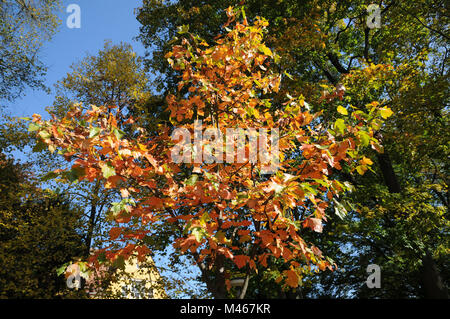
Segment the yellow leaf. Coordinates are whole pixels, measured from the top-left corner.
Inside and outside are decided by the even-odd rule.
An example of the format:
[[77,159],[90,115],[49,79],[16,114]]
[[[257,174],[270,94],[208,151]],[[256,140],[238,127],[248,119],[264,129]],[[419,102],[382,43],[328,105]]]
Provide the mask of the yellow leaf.
[[343,107],[342,106],[338,106],[337,109],[338,113],[339,113],[343,115],[348,115],[348,111]]
[[393,113],[391,109],[389,108],[381,108],[380,111],[381,116],[385,119],[386,119],[392,115]]
[[370,159],[364,156],[362,160],[361,159],[361,164],[364,165],[372,165],[373,163],[374,162]]
[[361,175],[363,175],[367,169],[366,168],[366,167],[361,165],[356,167],[357,172]]

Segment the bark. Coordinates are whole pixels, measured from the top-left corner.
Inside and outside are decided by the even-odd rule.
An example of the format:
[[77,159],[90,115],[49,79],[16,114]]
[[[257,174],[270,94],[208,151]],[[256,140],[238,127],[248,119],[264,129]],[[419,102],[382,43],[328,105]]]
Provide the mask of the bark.
[[428,250],[426,254],[422,259],[423,266],[422,267],[422,279],[424,292],[427,299],[449,299],[449,295],[447,289],[443,283],[438,269],[436,264],[432,257],[431,253]]
[[97,206],[94,204],[91,205],[89,220],[88,229],[86,236],[86,256],[88,256],[90,255],[90,251],[91,245],[94,229],[96,216],[97,210]]
[[377,157],[379,164],[386,186],[387,186],[390,193],[400,193],[401,191],[401,187],[397,177],[393,168],[391,160],[389,155],[390,154],[385,151],[384,153],[379,153],[378,152]]
[[208,289],[213,295],[215,299],[227,299],[227,291],[225,283],[226,278],[225,277],[225,270],[224,268],[225,256],[219,254],[216,258],[214,271],[213,272],[213,276],[208,276],[208,271],[202,269],[202,276],[206,284]]
[[239,296],[239,299],[244,299],[247,291],[249,282],[250,276],[251,275],[247,274],[242,290]]
[[[88,229],[86,235],[86,256],[88,257],[90,254],[90,250],[91,248],[93,235],[97,217],[97,201],[96,199],[92,199],[90,204],[91,204],[89,217],[88,224]],[[97,182],[93,190],[92,195],[93,197],[97,195],[99,191],[100,187],[100,183],[98,182]]]

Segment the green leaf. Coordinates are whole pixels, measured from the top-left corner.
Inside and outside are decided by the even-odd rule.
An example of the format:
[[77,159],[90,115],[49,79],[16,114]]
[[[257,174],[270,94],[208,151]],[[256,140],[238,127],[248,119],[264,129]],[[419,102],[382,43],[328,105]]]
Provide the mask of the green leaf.
[[125,261],[123,256],[120,255],[114,260],[113,265],[114,267],[120,269],[124,269],[125,267]]
[[102,167],[102,173],[104,177],[106,179],[112,176],[115,176],[116,174],[114,167],[113,167],[109,164],[104,164]]
[[337,119],[334,125],[334,129],[340,134],[343,135],[345,131],[346,127],[345,123],[343,119]]
[[335,199],[333,199],[335,211],[335,214],[341,219],[343,219],[348,212],[347,211],[345,207]]
[[[291,75],[285,71],[284,72],[284,73],[289,79],[294,80],[292,76],[293,75]],[[291,98],[292,100],[292,97]]]
[[184,34],[188,32],[189,30],[189,25],[181,25],[183,26],[179,26],[177,29],[177,32],[180,34]]
[[33,147],[32,151],[35,152],[40,152],[46,149],[47,147],[47,145],[40,140],[38,140],[38,141],[34,147]]
[[327,149],[331,146],[330,145],[326,145],[312,144],[317,148],[323,150]]
[[49,132],[45,131],[41,131],[40,130],[39,135],[43,140],[49,139],[51,136],[51,134]]
[[114,129],[113,132],[117,139],[120,139],[118,140],[122,139],[123,135],[125,134],[122,130],[118,129]]
[[194,185],[197,181],[198,180],[198,176],[197,174],[193,174],[186,180],[185,184],[190,186]]
[[58,268],[56,271],[57,276],[59,276],[64,273],[66,269],[69,264],[70,263],[65,263],[65,264]]
[[80,177],[85,175],[85,171],[83,168],[76,166],[78,167],[72,167],[72,169],[65,174],[67,179],[71,182],[73,182],[79,179]]
[[368,146],[370,141],[370,137],[368,133],[364,131],[358,131],[358,136],[363,147],[364,147]]
[[204,229],[199,227],[196,227],[192,229],[192,233],[195,237],[197,241],[198,242],[200,243],[205,234],[205,230]]
[[30,123],[29,126],[28,130],[29,132],[33,132],[36,131],[40,129],[40,125],[39,125],[35,123]]
[[42,177],[41,176],[41,181],[47,181],[55,178],[60,175],[54,172],[50,172],[48,173]]
[[317,195],[318,191],[314,188],[315,187],[307,183],[303,183],[300,185],[305,192],[305,193],[310,194]]
[[93,127],[90,129],[90,133],[89,138],[92,138],[98,135],[99,135],[99,134],[101,130],[101,129],[97,127]]

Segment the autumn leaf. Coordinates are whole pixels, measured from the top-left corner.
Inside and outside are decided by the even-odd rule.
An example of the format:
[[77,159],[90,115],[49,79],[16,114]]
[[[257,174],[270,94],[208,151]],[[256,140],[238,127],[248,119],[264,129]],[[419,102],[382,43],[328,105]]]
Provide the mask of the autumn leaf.
[[317,232],[321,233],[323,229],[322,222],[322,220],[317,218],[307,218],[303,223],[303,227],[308,227]]
[[249,256],[243,255],[235,255],[233,259],[235,263],[239,269],[245,266],[248,261],[250,260]]
[[343,119],[337,119],[335,122],[334,127],[337,132],[342,135],[344,134],[346,127],[345,123]]
[[99,135],[99,134],[101,130],[99,127],[95,127],[91,128],[89,136],[89,138],[92,138],[98,135]]
[[370,159],[364,156],[361,160],[362,161],[360,161],[362,165],[372,165],[373,163],[374,162]]
[[129,191],[126,189],[122,189],[124,188],[120,189],[121,196],[124,198],[129,197]]
[[104,177],[104,178],[108,179],[110,177],[116,175],[116,173],[114,167],[109,164],[105,163],[102,166],[102,173]]
[[298,276],[296,272],[292,270],[285,270],[284,273],[285,274],[287,278],[286,280],[286,284],[293,288],[297,288],[299,284],[299,280]]
[[381,108],[380,110],[380,114],[382,117],[382,118],[386,119],[392,115],[393,113],[393,111],[389,108],[385,107],[387,108]]
[[109,237],[110,235],[111,240],[114,240],[118,238],[122,231],[123,230],[119,227],[114,227],[112,228],[111,228],[109,232]]
[[342,114],[343,115],[348,115],[348,113],[347,109],[343,108],[345,107],[339,106],[337,108],[338,113]]

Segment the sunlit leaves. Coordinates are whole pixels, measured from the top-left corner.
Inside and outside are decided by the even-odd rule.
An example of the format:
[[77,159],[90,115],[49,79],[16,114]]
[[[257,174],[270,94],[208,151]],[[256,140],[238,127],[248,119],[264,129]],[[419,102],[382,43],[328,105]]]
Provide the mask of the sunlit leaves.
[[[123,201],[112,205],[109,217],[120,224],[128,224],[111,229],[110,236],[113,241],[141,240],[146,237],[143,231],[153,221],[175,226],[178,230],[173,245],[184,253],[192,253],[198,263],[208,262],[207,268],[213,269],[216,256],[221,255],[240,269],[247,267],[255,272],[257,263],[267,268],[267,258],[271,256],[285,263],[290,269],[284,276],[287,286],[296,287],[300,279],[300,265],[305,264],[324,270],[334,268],[318,248],[303,240],[300,229],[305,228],[320,234],[326,221],[325,211],[335,195],[350,190],[350,186],[331,179],[332,169],[342,170],[344,166],[359,172],[371,164],[370,160],[359,153],[375,141],[371,125],[379,118],[376,104],[372,113],[356,110],[349,116],[346,108],[338,106],[338,117],[329,128],[322,111],[315,113],[303,96],[294,97],[288,93],[281,103],[274,96],[279,93],[281,77],[272,66],[275,55],[262,41],[267,20],[257,17],[252,24],[237,21],[232,10],[228,10],[229,28],[210,46],[190,33],[187,27],[180,28],[180,38],[166,57],[176,71],[180,72],[178,93],[167,96],[167,109],[171,125],[160,125],[157,132],[151,132],[142,127],[135,127],[136,135],[126,138],[118,125],[121,114],[115,107],[93,106],[88,111],[77,105],[61,118],[46,121],[36,118],[37,132],[43,142],[55,148],[68,149],[83,172],[78,178],[103,181],[105,188],[119,189]],[[268,153],[276,146],[279,150],[278,163],[275,170],[264,176],[261,156],[255,161],[250,159],[251,148],[250,139],[217,139],[236,148],[236,152],[218,161],[206,162],[203,158],[193,163],[192,158],[184,163],[174,163],[169,153],[173,142],[169,134],[174,127],[183,127],[191,139],[184,141],[195,157],[211,150],[211,142],[195,138],[194,130],[204,132],[211,129],[225,137],[228,129],[250,128],[259,133],[258,137]],[[125,250],[116,251],[112,256],[128,256],[141,242],[134,242]],[[275,129],[280,133],[275,140],[263,139],[262,131],[270,132]],[[300,218],[293,215],[298,207],[309,212]],[[344,209],[336,202],[339,216],[344,216]],[[298,153],[297,159],[293,160],[292,153]],[[195,145],[188,145],[193,140]]]
[[92,138],[97,136],[101,132],[101,128],[98,127],[94,127],[90,129],[89,138]]
[[339,106],[337,108],[338,113],[342,114],[343,115],[348,115],[348,113],[347,109],[343,108],[345,107]]
[[345,121],[342,119],[338,119],[335,121],[334,128],[339,134],[343,135],[346,129]]
[[116,174],[114,167],[113,167],[109,164],[103,164],[101,169],[102,171],[103,177],[107,179],[112,176],[115,176]]
[[381,116],[385,119],[386,119],[392,115],[393,113],[391,109],[389,108],[381,108],[380,111]]

